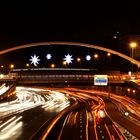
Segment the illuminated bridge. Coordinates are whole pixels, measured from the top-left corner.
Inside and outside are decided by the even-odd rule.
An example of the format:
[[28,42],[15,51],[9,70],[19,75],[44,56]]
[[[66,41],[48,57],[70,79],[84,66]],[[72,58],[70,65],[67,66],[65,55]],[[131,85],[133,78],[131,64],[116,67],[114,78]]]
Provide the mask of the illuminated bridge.
[[[109,84],[110,83],[124,83],[125,81],[130,79],[134,77],[137,79],[138,78],[140,78],[140,75],[137,74],[137,75],[130,76],[125,74],[121,74],[121,73],[117,71],[113,72],[100,72],[95,70],[97,69],[75,69],[53,68],[35,68],[31,69],[14,69],[9,75],[9,79],[18,80],[16,81],[20,84],[25,84],[44,83],[58,83],[69,84],[73,83],[86,84],[94,84],[94,76],[97,75],[108,75]],[[4,78],[3,79],[4,81]]]
[[[94,69],[88,69],[48,68],[29,68],[27,69],[15,69],[6,75],[0,75],[0,87],[2,91],[0,95],[0,99],[2,102],[7,99],[6,104],[1,103],[0,138],[3,139],[23,139],[28,139],[32,140],[37,139],[69,139],[67,140],[76,139],[98,139],[123,140],[127,138],[134,139],[139,139],[139,119],[140,111],[139,102],[125,95],[139,97],[139,92],[131,88],[127,88],[127,94],[124,93],[124,90],[117,90],[117,95],[116,95],[110,91],[110,84],[122,84],[129,80],[140,79],[140,73],[123,74],[118,71],[109,72],[101,72]],[[76,84],[83,85],[94,85],[94,80],[97,75],[103,75],[108,77],[109,84],[107,91],[103,86],[103,91],[99,91],[98,88],[94,90],[94,88],[90,89],[87,88],[83,89],[78,87],[54,88],[56,84],[67,86],[71,84],[76,85]],[[60,43],[54,42],[56,43],[42,43],[42,45],[63,44],[84,46],[106,51],[119,56],[137,65],[140,66],[140,62],[118,52],[101,47],[92,45],[60,42]],[[6,50],[0,52],[2,54],[18,49],[41,45],[40,43],[34,44],[20,46]],[[42,88],[36,88],[24,86],[30,84],[34,85],[41,84],[50,85]],[[135,81],[136,83],[140,83],[139,81]],[[16,85],[24,85],[19,87]],[[49,86],[53,84],[53,88]],[[71,133],[73,134],[73,138],[71,137]],[[126,96],[119,96],[124,95]]]

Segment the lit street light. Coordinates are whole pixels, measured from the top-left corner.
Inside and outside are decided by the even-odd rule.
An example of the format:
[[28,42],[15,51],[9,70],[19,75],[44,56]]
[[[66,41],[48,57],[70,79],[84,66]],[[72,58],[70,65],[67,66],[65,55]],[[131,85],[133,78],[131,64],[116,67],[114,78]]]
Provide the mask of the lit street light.
[[67,63],[66,61],[63,61],[63,62],[64,67]]
[[81,58],[78,57],[77,60],[77,62],[81,62]]
[[30,69],[30,64],[28,62],[26,65],[27,70],[29,67]]
[[12,70],[14,68],[14,64],[11,64],[10,67]]
[[1,68],[4,68],[4,65],[1,65]]
[[30,66],[28,62],[26,65],[26,67],[29,67]]
[[98,59],[97,58],[100,56],[98,54],[94,54],[94,58]]
[[79,57],[78,56],[77,61],[80,65],[81,68],[81,58]]
[[137,45],[137,43],[135,42],[131,42],[130,45],[131,48],[135,48]]
[[67,67],[67,63],[68,62],[64,61],[62,62],[63,66]]
[[[132,42],[128,45],[130,45],[131,51],[131,57],[134,58],[134,50],[137,46],[137,43],[136,42]],[[132,64],[132,73],[133,71],[133,62]]]
[[51,64],[51,68],[54,68],[55,66],[55,64]]
[[107,56],[109,59],[109,69],[111,69],[111,52],[110,54],[108,51]]
[[131,51],[131,55],[132,59],[134,56],[134,49],[137,47],[137,43],[135,42],[131,42],[130,45]]
[[107,53],[108,58],[110,55],[111,57],[111,53]]

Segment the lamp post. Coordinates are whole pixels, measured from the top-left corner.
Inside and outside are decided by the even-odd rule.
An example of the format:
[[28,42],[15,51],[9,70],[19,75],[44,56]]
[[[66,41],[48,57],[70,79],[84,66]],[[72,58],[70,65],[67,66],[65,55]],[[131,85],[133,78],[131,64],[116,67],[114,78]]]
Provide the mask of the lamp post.
[[51,68],[55,68],[55,64],[51,64]]
[[15,65],[14,64],[10,64],[9,68],[10,66],[10,69],[9,74],[15,67]]
[[30,66],[30,64],[28,62],[26,65],[26,68],[29,68]]
[[94,58],[97,59],[98,59],[99,55],[98,54],[94,54]]
[[109,69],[111,69],[111,52],[110,54],[108,51],[107,56],[109,59]]
[[67,67],[67,63],[68,62],[64,61],[62,62],[63,66],[65,66],[66,69]]
[[94,55],[94,59],[96,60],[96,64],[95,64],[97,69],[99,69],[99,65],[98,67],[99,63],[98,60],[99,56],[96,52]]
[[[134,58],[134,50],[137,46],[137,43],[135,42],[130,42],[131,53],[131,57]],[[133,62],[132,64],[132,73],[133,71]]]
[[80,69],[81,67],[81,58],[79,57],[78,56],[77,61],[80,65]]
[[10,67],[10,69],[14,69],[15,65],[14,67],[14,64],[11,64]]
[[81,58],[78,57],[77,60],[77,62],[81,62]]
[[2,70],[4,67],[4,65],[1,65]]

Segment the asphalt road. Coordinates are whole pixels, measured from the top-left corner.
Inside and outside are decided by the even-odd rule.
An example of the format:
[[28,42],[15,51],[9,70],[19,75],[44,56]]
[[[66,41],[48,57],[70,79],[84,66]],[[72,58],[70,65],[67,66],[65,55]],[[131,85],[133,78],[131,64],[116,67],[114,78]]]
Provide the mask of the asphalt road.
[[76,107],[71,109],[71,110],[60,118],[55,124],[51,130],[49,134],[42,138],[49,140],[51,139],[56,140],[80,140],[85,139],[83,140],[104,139],[108,139],[123,140],[124,138],[112,121],[106,113],[104,109],[103,102],[102,100],[99,100],[99,97],[92,96],[87,94],[79,94],[79,92],[77,91],[71,92],[68,90],[62,91],[65,92],[76,97],[78,101],[78,103]]
[[133,122],[133,121],[129,119],[130,118],[123,115],[125,114],[120,113],[118,109],[116,108],[115,104],[114,104],[111,102],[106,102],[106,110],[109,115],[112,119],[123,127],[125,128],[135,136],[139,139],[140,139],[140,135],[139,130],[140,130],[140,126],[137,122],[137,124]]
[[[18,140],[34,140],[38,139],[55,140],[94,140],[92,139],[101,140],[123,140],[126,136],[123,130],[128,130],[126,133],[132,138],[136,140],[136,137],[139,138],[139,108],[139,103],[129,98],[123,97],[116,95],[110,94],[111,102],[107,100],[109,93],[92,90],[84,90],[72,88],[50,89],[46,89],[26,88],[22,87],[17,91],[18,99],[12,102],[4,104],[0,104],[0,115],[1,113],[0,122],[0,140]],[[129,117],[124,116],[124,112],[129,110]],[[128,133],[129,130],[132,134]]]
[[44,127],[45,128],[46,128],[50,121],[56,116],[63,110],[72,104],[73,104],[74,100],[61,93],[56,93],[51,91],[43,90],[32,88],[26,88],[22,87],[24,88],[20,88],[16,91],[17,93],[17,99],[14,101],[0,104],[0,115],[1,113],[0,120],[0,140],[12,140],[23,140],[30,139],[40,130]]

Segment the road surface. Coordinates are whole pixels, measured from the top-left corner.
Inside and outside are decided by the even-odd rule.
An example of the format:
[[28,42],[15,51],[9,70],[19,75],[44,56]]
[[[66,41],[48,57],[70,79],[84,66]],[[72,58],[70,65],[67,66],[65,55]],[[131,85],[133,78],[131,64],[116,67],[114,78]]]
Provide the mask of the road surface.
[[[0,140],[10,140],[12,136],[12,140],[23,140],[28,139],[32,140],[36,139],[57,140],[103,140],[110,140],[139,139],[139,135],[138,131],[140,126],[139,122],[140,114],[140,107],[139,102],[130,98],[113,94],[111,92],[108,97],[108,93],[94,90],[81,89],[73,88],[37,88],[21,87],[17,87],[16,91],[17,99],[11,102],[4,103],[0,104]],[[134,133],[132,128],[137,128]],[[109,96],[109,101],[107,100]]]

